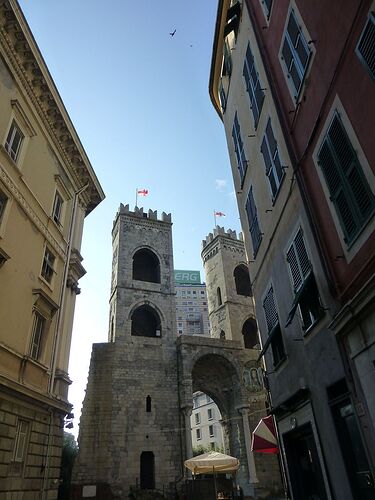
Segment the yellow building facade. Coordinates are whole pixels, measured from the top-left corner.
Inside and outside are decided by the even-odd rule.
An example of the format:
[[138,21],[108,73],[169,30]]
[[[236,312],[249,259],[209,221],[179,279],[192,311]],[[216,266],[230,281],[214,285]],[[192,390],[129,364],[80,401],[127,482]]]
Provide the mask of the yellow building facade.
[[0,365],[0,498],[57,498],[64,417],[71,409],[68,399],[69,376],[68,366],[72,327],[76,295],[80,292],[78,281],[85,273],[80,252],[84,219],[104,198],[104,194],[17,2],[11,0],[0,2]]

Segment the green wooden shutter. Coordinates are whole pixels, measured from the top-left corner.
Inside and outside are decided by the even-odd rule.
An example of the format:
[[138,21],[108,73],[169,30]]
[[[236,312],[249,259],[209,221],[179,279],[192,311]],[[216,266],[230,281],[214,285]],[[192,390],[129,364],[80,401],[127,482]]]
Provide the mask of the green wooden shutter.
[[347,244],[352,241],[372,214],[374,210],[374,197],[369,187],[356,154],[338,115],[335,115],[333,119],[318,155],[318,162],[321,167],[325,177],[330,194],[331,199],[334,204],[342,226]]

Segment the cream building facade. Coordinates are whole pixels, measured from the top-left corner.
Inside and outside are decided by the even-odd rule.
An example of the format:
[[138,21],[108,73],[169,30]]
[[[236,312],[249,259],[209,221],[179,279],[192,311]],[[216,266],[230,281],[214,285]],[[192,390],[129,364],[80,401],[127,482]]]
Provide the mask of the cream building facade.
[[222,452],[225,452],[223,431],[221,423],[221,417],[220,410],[210,396],[209,396],[199,391],[193,394],[193,406],[191,418],[192,442],[193,450],[201,447],[206,450],[210,449]]
[[80,291],[78,281],[85,273],[80,252],[84,219],[104,198],[103,192],[20,8],[15,0],[0,2],[0,307],[0,498],[10,494],[12,498],[56,498],[58,485],[64,418],[72,409],[68,401],[69,374],[68,366],[75,300]]

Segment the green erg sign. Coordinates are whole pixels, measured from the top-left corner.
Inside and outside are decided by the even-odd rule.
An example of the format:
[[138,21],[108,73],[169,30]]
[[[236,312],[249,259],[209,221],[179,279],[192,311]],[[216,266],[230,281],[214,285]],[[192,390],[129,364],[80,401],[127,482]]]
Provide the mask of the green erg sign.
[[200,271],[180,270],[175,270],[174,273],[174,280],[176,284],[201,284],[200,275]]

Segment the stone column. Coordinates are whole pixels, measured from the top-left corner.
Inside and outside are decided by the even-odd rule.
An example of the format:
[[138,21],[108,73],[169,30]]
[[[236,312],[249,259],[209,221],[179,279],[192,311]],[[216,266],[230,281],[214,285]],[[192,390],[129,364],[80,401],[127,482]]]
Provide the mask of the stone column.
[[253,453],[251,450],[251,436],[248,417],[249,411],[249,407],[241,407],[237,408],[239,412],[242,416],[245,441],[247,461],[248,463],[249,483],[253,484],[258,482],[258,478],[257,478],[255,462]]
[[182,409],[184,416],[185,437],[186,453],[186,459],[192,458],[193,454],[192,443],[191,428],[191,424],[190,419],[192,412],[192,406],[183,406]]

